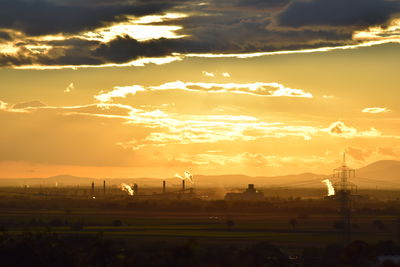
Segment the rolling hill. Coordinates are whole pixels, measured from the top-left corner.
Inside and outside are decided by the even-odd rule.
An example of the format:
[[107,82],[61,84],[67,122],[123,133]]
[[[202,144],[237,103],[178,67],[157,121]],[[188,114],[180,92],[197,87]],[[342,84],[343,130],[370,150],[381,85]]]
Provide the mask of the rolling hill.
[[[270,177],[264,176],[248,176],[239,174],[223,175],[195,175],[196,186],[203,187],[234,187],[238,186],[242,187],[252,183],[259,187],[269,186],[278,187],[321,187],[321,181],[331,175],[323,174],[303,173],[295,175],[275,176]],[[382,161],[378,161],[356,170],[356,176],[352,181],[359,187],[381,187],[400,188],[400,161],[395,161],[386,160]],[[93,181],[98,185],[102,184],[103,179],[99,179],[87,177],[80,177],[68,175],[59,175],[46,178],[34,178],[0,179],[0,186],[22,186],[26,185],[59,186],[89,186]],[[121,183],[136,183],[148,187],[160,187],[163,179],[142,177],[144,178],[124,178],[106,179],[109,185],[117,185]],[[168,185],[176,187],[180,186],[181,180],[177,178],[167,178]]]

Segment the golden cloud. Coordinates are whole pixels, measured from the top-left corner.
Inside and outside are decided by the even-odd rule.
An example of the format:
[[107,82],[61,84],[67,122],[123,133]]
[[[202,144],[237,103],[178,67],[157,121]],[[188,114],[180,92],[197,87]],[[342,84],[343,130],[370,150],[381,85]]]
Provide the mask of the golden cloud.
[[[239,164],[252,168],[267,166],[285,166],[299,164],[324,162],[324,160],[312,156],[305,157],[300,155],[274,156],[257,152],[261,144],[271,144],[271,139],[282,139],[281,143],[301,144],[305,142],[332,142],[334,137],[342,140],[359,139],[367,140],[376,138],[385,139],[400,139],[398,136],[384,134],[373,128],[369,130],[361,130],[338,121],[327,127],[308,125],[292,125],[279,122],[268,122],[252,116],[238,115],[190,115],[170,113],[149,107],[144,109],[127,105],[106,103],[75,106],[48,106],[38,103],[23,103],[10,107],[1,101],[0,120],[11,127],[0,132],[0,142],[3,150],[0,160],[38,162],[56,164],[72,164],[84,166],[198,166],[206,169],[208,165],[217,166],[233,166]],[[245,152],[235,153],[236,143],[246,148]],[[206,152],[211,149],[222,150],[218,153]]]
[[94,40],[106,43],[114,39],[119,36],[128,36],[139,41],[147,41],[153,39],[158,39],[163,38],[170,39],[174,39],[186,37],[186,35],[180,35],[176,33],[183,28],[182,26],[168,25],[150,25],[153,23],[159,23],[181,18],[187,17],[187,14],[177,13],[169,13],[162,15],[153,15],[141,17],[127,16],[127,21],[122,22],[109,26],[97,29],[95,31],[85,32],[74,37],[88,40]]
[[188,82],[176,81],[174,82],[170,82],[157,86],[150,86],[146,88],[142,86],[137,85],[122,87],[116,87],[112,90],[107,92],[102,91],[99,95],[94,96],[95,99],[102,102],[109,102],[114,98],[123,98],[129,95],[134,95],[140,91],[174,90],[180,90],[196,92],[223,93],[227,93],[246,94],[255,96],[272,97],[284,97],[307,98],[313,98],[312,94],[301,89],[294,89],[286,87],[283,85],[275,82],[271,83],[267,83],[259,82],[243,84],[235,83],[215,83],[193,82]]
[[0,110],[3,110],[7,109],[8,104],[7,103],[0,100]]
[[387,108],[377,107],[369,107],[371,108],[366,108],[362,110],[362,113],[368,113],[372,114],[385,113],[392,111],[391,110]]

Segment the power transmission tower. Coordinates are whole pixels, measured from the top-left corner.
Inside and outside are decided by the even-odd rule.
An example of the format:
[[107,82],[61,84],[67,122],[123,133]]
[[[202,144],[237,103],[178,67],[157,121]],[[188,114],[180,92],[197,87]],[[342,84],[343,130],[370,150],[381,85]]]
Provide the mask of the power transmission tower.
[[340,213],[342,218],[343,226],[343,233],[344,241],[348,243],[351,241],[351,224],[352,200],[352,194],[356,189],[356,185],[350,182],[349,183],[349,179],[355,177],[355,170],[350,168],[346,164],[346,155],[344,152],[343,159],[343,163],[341,167],[334,169],[333,178],[339,181],[334,184],[336,194],[338,200],[340,204]]

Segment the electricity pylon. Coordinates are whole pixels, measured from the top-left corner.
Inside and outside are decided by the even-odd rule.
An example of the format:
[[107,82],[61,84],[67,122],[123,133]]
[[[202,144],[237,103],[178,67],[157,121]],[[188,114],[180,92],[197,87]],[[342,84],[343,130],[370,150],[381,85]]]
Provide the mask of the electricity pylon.
[[336,194],[338,200],[340,204],[340,213],[344,224],[343,231],[343,237],[346,242],[351,242],[351,223],[352,201],[352,194],[356,189],[356,185],[350,182],[349,183],[349,179],[355,177],[355,170],[350,168],[346,164],[346,155],[344,152],[343,159],[343,163],[341,167],[334,169],[333,176],[334,179],[340,180],[334,184]]

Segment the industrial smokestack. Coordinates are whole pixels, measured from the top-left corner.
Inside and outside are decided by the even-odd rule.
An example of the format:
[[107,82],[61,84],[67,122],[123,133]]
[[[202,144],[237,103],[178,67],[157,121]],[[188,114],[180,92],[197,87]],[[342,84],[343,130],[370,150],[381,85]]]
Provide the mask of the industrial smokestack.
[[134,194],[137,195],[138,191],[138,185],[135,183],[133,187]]
[[182,191],[184,194],[185,190],[185,180],[182,180]]
[[166,181],[163,181],[163,194],[167,193],[166,192]]
[[106,182],[104,179],[103,184],[103,192],[105,195],[106,191]]
[[94,182],[92,182],[91,187],[91,191],[93,195],[94,192]]

